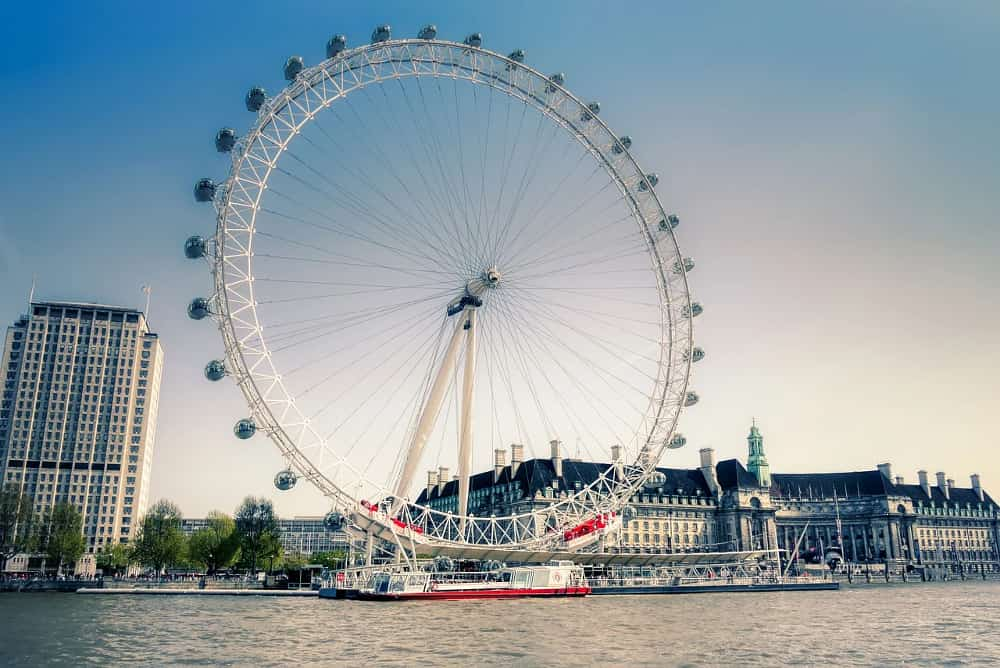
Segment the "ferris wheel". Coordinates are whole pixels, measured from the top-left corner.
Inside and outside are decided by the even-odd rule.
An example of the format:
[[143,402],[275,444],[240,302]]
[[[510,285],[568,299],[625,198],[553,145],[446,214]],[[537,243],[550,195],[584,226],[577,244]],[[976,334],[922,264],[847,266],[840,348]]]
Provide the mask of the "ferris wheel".
[[[244,100],[254,119],[244,135],[223,127],[215,137],[216,149],[232,158],[225,180],[199,179],[194,198],[215,205],[215,235],[187,239],[185,254],[209,261],[214,282],[212,295],[194,299],[187,310],[193,319],[213,318],[221,331],[226,354],[204,368],[209,381],[232,376],[249,404],[234,430],[242,440],[261,432],[275,444],[288,465],[274,477],[277,489],[289,490],[304,478],[330,498],[332,526],[346,520],[386,540],[434,545],[536,548],[568,540],[570,529],[619,514],[652,475],[664,450],[685,444],[676,427],[681,409],[699,400],[687,387],[691,365],[705,355],[693,345],[691,321],[703,308],[690,299],[687,280],[694,263],[680,253],[674,234],[679,218],[665,211],[655,193],[660,178],[639,168],[632,151],[633,139],[611,132],[596,101],[585,102],[568,91],[564,74],[544,74],[528,65],[521,49],[506,56],[485,49],[479,32],[457,42],[438,39],[435,26],[425,26],[415,38],[394,39],[389,26],[378,26],[368,43],[351,49],[341,34],[328,41],[325,60],[308,68],[297,55],[283,66],[287,86],[274,96],[254,86]],[[532,496],[519,479],[545,477]]]

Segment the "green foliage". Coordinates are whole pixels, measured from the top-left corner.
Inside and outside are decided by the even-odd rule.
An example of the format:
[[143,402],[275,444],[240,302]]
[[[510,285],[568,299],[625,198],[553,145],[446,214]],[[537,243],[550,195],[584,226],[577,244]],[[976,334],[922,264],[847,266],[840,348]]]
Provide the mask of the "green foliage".
[[338,550],[332,551],[324,551],[313,553],[310,558],[310,564],[320,564],[327,568],[334,569],[343,568],[347,555],[346,551]]
[[131,556],[134,561],[152,568],[159,574],[165,568],[181,562],[185,555],[186,541],[181,528],[182,517],[179,508],[169,501],[162,500],[153,505],[141,522],[138,534],[132,544]]
[[82,531],[83,520],[81,512],[73,505],[65,502],[58,502],[43,517],[37,534],[38,542],[36,549],[45,554],[47,559],[57,565],[57,570],[61,571],[62,565],[76,562],[82,555],[85,549],[85,543]]
[[230,565],[236,560],[240,547],[240,537],[237,533],[234,520],[227,515],[218,511],[213,511],[207,515],[207,526],[197,531],[190,536],[188,547],[188,556],[191,561],[204,567],[209,574]]
[[304,567],[308,563],[305,556],[297,553],[289,554],[283,556],[281,564],[282,569],[289,572],[298,570]]
[[30,496],[22,493],[16,485],[9,484],[0,489],[0,573],[5,568],[7,560],[16,554],[30,549],[33,541],[34,535],[35,514],[33,510],[33,501]]
[[242,556],[242,561],[253,573],[266,561],[273,565],[274,560],[281,556],[282,550],[278,522],[274,512],[272,503],[266,499],[247,496],[237,509],[234,519]]
[[126,571],[131,561],[131,553],[128,546],[120,543],[107,545],[99,552],[95,556],[96,564],[97,568],[101,569],[105,575],[114,575]]

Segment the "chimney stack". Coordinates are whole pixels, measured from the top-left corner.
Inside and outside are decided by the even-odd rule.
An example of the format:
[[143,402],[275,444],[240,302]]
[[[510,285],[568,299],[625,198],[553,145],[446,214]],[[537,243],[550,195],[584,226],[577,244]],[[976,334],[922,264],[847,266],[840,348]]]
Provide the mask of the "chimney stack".
[[495,449],[494,481],[495,484],[499,479],[506,465],[506,452],[502,449]]
[[524,446],[521,444],[511,444],[511,479],[515,476],[520,466],[523,462],[523,458]]
[[946,478],[946,474],[943,472],[937,472],[936,475],[937,481],[937,485],[946,499],[950,499],[948,484]]
[[436,470],[432,470],[427,472],[427,484],[426,491],[427,497],[429,497],[434,488],[437,486],[438,480],[438,474]]
[[954,479],[950,478],[947,479],[947,483],[949,490],[949,491],[953,490],[956,488],[955,481]]
[[622,455],[622,446],[616,444],[611,447],[611,452],[612,464],[618,479],[622,479],[624,476],[624,463]]
[[971,474],[970,478],[971,482],[972,488],[978,498],[981,502],[984,501],[984,495],[979,474]]
[[931,495],[928,477],[928,472],[925,470],[919,470],[918,475],[919,483],[923,491],[929,499]]
[[439,495],[443,493],[445,486],[450,479],[449,474],[449,468],[445,467],[439,467],[438,480],[438,485]]
[[904,484],[904,477],[898,474],[895,478],[895,482],[894,484],[898,486]]
[[561,442],[558,440],[550,440],[551,452],[551,460],[554,471],[557,478],[563,478],[562,459],[560,449]]
[[892,481],[891,464],[887,462],[885,463],[878,464],[877,468],[886,479],[891,482]]
[[720,489],[717,476],[714,449],[710,448],[703,448],[699,450],[700,456],[700,470],[712,495],[717,498]]

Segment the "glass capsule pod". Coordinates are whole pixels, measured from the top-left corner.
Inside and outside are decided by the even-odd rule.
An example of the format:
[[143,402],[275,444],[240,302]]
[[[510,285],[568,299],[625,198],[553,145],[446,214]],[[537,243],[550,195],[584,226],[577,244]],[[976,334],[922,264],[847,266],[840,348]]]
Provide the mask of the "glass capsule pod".
[[326,52],[327,58],[333,58],[346,49],[347,44],[346,35],[338,34],[332,37],[328,42],[326,46]]
[[481,33],[475,32],[467,36],[463,41],[464,44],[471,47],[478,48],[482,45],[483,38]]
[[376,26],[371,37],[371,43],[373,44],[388,41],[391,37],[391,26],[387,24]]
[[213,201],[217,186],[213,180],[209,178],[202,178],[197,181],[194,190],[194,196],[196,201],[201,202],[209,202]]
[[237,139],[235,131],[231,128],[222,128],[217,133],[215,137],[215,144],[217,151],[222,153],[231,151],[235,144]]
[[694,347],[691,352],[691,360],[696,363],[704,359],[705,355],[705,351],[699,347]]
[[658,174],[654,173],[650,173],[645,175],[645,179],[639,183],[639,191],[646,191],[657,186],[659,179]]
[[675,229],[678,227],[680,221],[678,217],[673,214],[669,214],[665,219],[661,219],[658,225],[659,229],[664,232]]
[[428,24],[421,28],[421,29],[418,33],[418,38],[425,40],[434,40],[437,34],[437,30],[436,25],[432,24]]
[[224,362],[221,360],[212,360],[204,367],[204,373],[206,378],[211,381],[217,381],[222,379],[226,374],[226,370]]
[[616,143],[612,148],[612,153],[619,155],[630,149],[632,142],[632,138],[627,135],[620,137]]
[[600,112],[600,106],[599,102],[594,101],[587,105],[587,110],[581,114],[581,121],[586,122],[592,120],[594,116],[598,115]]
[[284,78],[288,81],[294,81],[304,68],[304,62],[301,56],[293,56],[288,58],[283,68]]
[[287,491],[293,488],[297,482],[297,475],[290,468],[281,471],[274,477],[274,484],[277,489],[281,491]]
[[208,298],[200,297],[195,297],[189,304],[187,308],[188,315],[191,319],[200,320],[204,318],[210,314]]
[[702,314],[704,309],[700,303],[696,302],[692,302],[690,306],[685,306],[683,310],[683,315],[686,317],[696,317]]
[[553,93],[560,87],[564,85],[565,81],[565,75],[562,73],[555,73],[549,77],[549,82],[546,86],[546,93]]
[[333,532],[337,532],[343,530],[347,522],[345,516],[341,513],[337,511],[331,511],[324,516],[324,525],[327,530]]
[[245,440],[254,436],[257,428],[252,418],[242,418],[234,426],[234,435],[241,440]]
[[694,392],[687,392],[685,397],[684,404],[685,407],[689,407],[694,405],[698,403],[700,397]]
[[516,49],[509,54],[508,58],[513,61],[517,63],[523,63],[525,59],[525,52],[521,49]]
[[682,447],[687,444],[686,438],[681,434],[677,432],[671,439],[667,446],[668,449],[678,449]]
[[681,273],[690,272],[694,269],[695,264],[692,258],[688,257],[683,259],[683,261],[676,261],[673,268],[675,273],[679,274]]
[[267,100],[267,95],[265,89],[261,87],[251,87],[247,93],[245,99],[245,104],[248,111],[254,112],[258,112]]
[[189,237],[185,242],[184,249],[185,256],[189,259],[198,259],[204,257],[206,253],[206,243],[204,238],[197,235]]

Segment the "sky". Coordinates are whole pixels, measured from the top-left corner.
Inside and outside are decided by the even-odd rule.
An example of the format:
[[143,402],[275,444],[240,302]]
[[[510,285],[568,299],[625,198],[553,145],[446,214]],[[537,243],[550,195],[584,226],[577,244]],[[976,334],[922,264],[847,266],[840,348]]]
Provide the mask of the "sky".
[[361,44],[380,22],[407,36],[429,21],[451,40],[481,30],[485,47],[504,53],[520,47],[541,71],[563,71],[571,91],[602,102],[601,118],[635,140],[632,151],[643,166],[660,174],[659,198],[684,221],[677,233],[682,250],[697,260],[691,290],[707,311],[696,321],[695,340],[707,353],[691,381],[702,400],[680,417],[689,447],[668,454],[663,466],[697,467],[698,447],[713,446],[719,458],[746,457],[745,435],[756,418],[773,472],[864,470],[886,460],[911,483],[919,469],[945,472],[963,486],[978,471],[986,488],[1000,494],[1000,405],[999,378],[1000,192],[1000,89],[995,79],[1000,53],[1000,6],[992,2],[764,3],[628,3],[627,11],[579,0],[565,3],[239,2],[143,4],[106,2],[9,6],[0,27],[0,133],[0,319],[12,322],[24,309],[34,275],[38,299],[77,299],[142,307],[141,284],[153,286],[149,320],[166,350],[151,498],[172,498],[188,516],[233,509],[246,494],[269,495],[281,515],[324,513],[325,501],[302,485],[281,495],[270,484],[282,458],[266,440],[237,441],[230,430],[246,409],[234,384],[205,382],[201,367],[223,351],[217,332],[185,317],[186,303],[210,287],[206,267],[183,259],[183,239],[212,230],[212,214],[191,199],[192,184],[201,176],[225,177],[225,164],[211,144],[218,126],[247,127],[242,97],[251,84],[280,89],[283,60],[294,53],[315,64],[334,32]]

